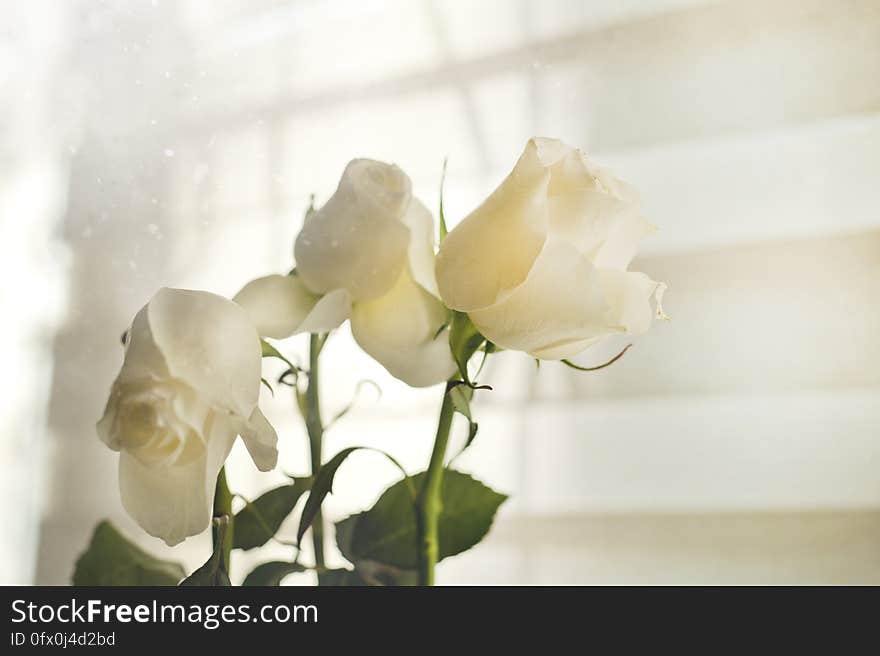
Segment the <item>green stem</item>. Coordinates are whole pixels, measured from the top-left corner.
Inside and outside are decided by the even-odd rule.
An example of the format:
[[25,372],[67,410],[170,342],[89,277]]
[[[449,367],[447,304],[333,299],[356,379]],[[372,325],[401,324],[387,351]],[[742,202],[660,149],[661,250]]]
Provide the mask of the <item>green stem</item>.
[[[230,566],[230,556],[232,548],[234,528],[233,524],[232,501],[233,496],[229,489],[225,473],[225,468],[221,468],[217,479],[214,496],[213,511],[214,517],[221,517],[225,515],[228,519],[227,525],[223,539],[221,566],[228,575]],[[218,528],[212,526],[212,543],[215,551],[217,550]]]
[[449,381],[445,388],[434,444],[428,468],[416,501],[416,510],[418,562],[418,584],[424,586],[435,585],[434,570],[437,562],[439,549],[438,532],[438,521],[442,506],[440,495],[444,466],[444,462],[454,410],[450,392],[452,388]]
[[[309,439],[311,470],[313,476],[317,475],[322,465],[322,447],[324,426],[321,417],[319,397],[319,372],[318,361],[320,352],[323,345],[323,338],[319,335],[313,333],[310,337],[309,352],[309,367],[308,384],[305,394],[305,422]],[[322,514],[319,510],[312,524],[311,530],[314,549],[315,567],[320,568],[324,567],[324,526]]]

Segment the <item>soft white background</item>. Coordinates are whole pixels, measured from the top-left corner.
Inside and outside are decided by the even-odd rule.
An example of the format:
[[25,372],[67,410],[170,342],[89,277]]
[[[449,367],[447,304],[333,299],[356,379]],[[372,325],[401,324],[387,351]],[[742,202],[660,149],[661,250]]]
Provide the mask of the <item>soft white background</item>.
[[[558,136],[583,148],[642,190],[646,214],[661,228],[635,266],[670,284],[666,310],[674,318],[645,337],[613,369],[586,375],[505,353],[492,363],[487,377],[497,390],[478,395],[480,436],[460,465],[511,496],[486,543],[439,566],[441,582],[880,582],[880,304],[880,3],[875,0],[738,0],[732,3],[689,0],[414,0],[66,2],[6,0],[0,32],[0,494],[4,517],[0,540],[0,582],[64,583],[96,520],[109,516],[151,550],[198,564],[209,546],[203,537],[172,550],[141,534],[119,507],[114,456],[98,442],[93,429],[122,356],[119,335],[158,286],[196,287],[231,295],[249,278],[291,267],[291,244],[310,194],[326,199],[350,157],[365,156],[396,162],[410,173],[418,196],[435,208],[442,161],[447,158],[446,216],[455,224],[503,178],[530,135]],[[350,444],[382,445],[415,471],[427,461],[440,390],[409,391],[355,349],[345,329],[329,341],[324,359],[326,415],[345,405],[361,377],[380,382],[382,399],[365,390],[354,410],[326,436],[328,453]],[[328,513],[335,519],[368,506],[395,473],[380,457],[355,454],[340,472]],[[282,467],[304,472],[307,446],[285,390],[264,403],[282,438]],[[235,488],[252,495],[278,481],[259,473],[236,451],[230,474]],[[600,362],[618,343],[582,355],[584,363]],[[235,558],[239,573],[270,552]],[[302,353],[296,339],[284,347]]]

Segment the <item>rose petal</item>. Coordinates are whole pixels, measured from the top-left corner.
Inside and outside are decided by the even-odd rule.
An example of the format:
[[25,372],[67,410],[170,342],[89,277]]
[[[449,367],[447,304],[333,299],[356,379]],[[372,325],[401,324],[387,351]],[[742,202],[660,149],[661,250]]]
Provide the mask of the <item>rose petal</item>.
[[244,308],[261,336],[276,339],[282,339],[301,332],[324,333],[338,327],[349,315],[350,301],[346,290],[337,290],[323,297],[318,297],[306,288],[299,276],[270,275],[251,281],[232,299]]
[[594,263],[598,268],[625,271],[636,254],[640,241],[645,237],[655,232],[657,228],[639,213],[634,211],[619,216],[617,221],[609,228],[604,242],[599,248],[594,258]]
[[624,330],[621,326],[609,325],[607,321],[606,302],[603,296],[600,275],[588,258],[570,244],[560,240],[549,240],[536,261],[528,280],[500,302],[487,308],[471,312],[469,316],[483,335],[496,344],[504,348],[525,351],[535,356],[560,358],[572,356],[598,337]]
[[316,304],[319,297],[308,290],[298,276],[269,275],[248,282],[232,299],[244,308],[261,336],[277,339],[282,339],[295,334],[306,317]]
[[435,265],[434,237],[435,225],[433,217],[425,205],[414,197],[402,222],[410,229],[410,237],[408,251],[408,259],[409,267],[413,280],[434,296],[439,298],[434,269]]
[[122,383],[141,380],[145,378],[158,379],[167,378],[170,374],[163,354],[156,344],[151,330],[149,318],[149,303],[136,314],[130,327],[126,333],[124,362],[115,382]]
[[307,217],[295,244],[297,270],[307,287],[315,293],[324,294],[340,288],[347,289],[355,300],[375,298],[386,292],[395,282],[405,264],[410,232],[401,220],[410,204],[412,187],[409,178],[396,166],[360,158],[349,163],[334,194],[325,205]]
[[277,449],[277,433],[262,413],[259,408],[256,408],[247,422],[239,428],[240,435],[252,459],[260,471],[271,471],[277,463],[278,454]]
[[345,289],[337,289],[320,298],[312,310],[303,321],[297,332],[316,333],[327,333],[340,325],[350,316],[352,303],[350,293]]
[[558,360],[571,357],[576,354],[580,353],[601,341],[604,336],[599,336],[580,340],[568,341],[532,351],[528,355],[543,360]]
[[437,335],[438,331],[446,320],[446,310],[441,302],[415,282],[406,269],[393,288],[385,295],[375,300],[355,303],[351,319],[352,334],[362,349],[383,365],[392,375],[414,387],[429,386],[446,380],[456,370],[448,345],[448,337],[444,331]]
[[[490,306],[525,281],[546,240],[548,225],[547,189],[551,174],[543,163],[539,145],[531,140],[512,172],[486,201],[450,232],[442,243],[436,260],[436,275],[440,294],[447,306],[462,311],[470,311]],[[548,158],[553,153],[543,152],[543,157]]]
[[639,240],[657,229],[641,216],[637,194],[628,185],[605,170],[589,161],[585,154],[569,147],[567,153],[552,165],[548,194],[550,233],[576,246],[584,254],[590,256],[597,268],[614,268],[625,270],[635,253]]
[[243,308],[230,300],[206,292],[163,288],[157,293],[147,306],[150,330],[155,345],[164,358],[170,375],[181,380],[199,393],[209,405],[218,405],[248,418],[257,404],[261,374],[261,349],[257,332]]
[[209,528],[214,488],[217,476],[230,451],[236,436],[235,431],[219,417],[207,444],[207,450],[199,457],[183,465],[146,467],[132,455],[123,450],[120,454],[119,479],[122,502],[126,510],[148,534],[162,539],[170,546],[177,544],[187,537],[196,535]]
[[612,270],[601,270],[603,293],[609,304],[608,321],[622,326],[625,332],[632,335],[640,335],[648,331],[656,313],[651,303],[652,297],[657,299],[657,312],[662,315],[662,309],[660,302],[665,285],[655,282],[643,273]]

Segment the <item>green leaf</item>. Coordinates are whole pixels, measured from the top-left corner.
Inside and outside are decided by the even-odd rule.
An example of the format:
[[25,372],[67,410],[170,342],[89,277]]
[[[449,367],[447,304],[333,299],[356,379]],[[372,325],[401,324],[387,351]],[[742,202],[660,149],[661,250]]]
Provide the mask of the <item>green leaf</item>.
[[247,550],[262,546],[276,534],[283,522],[293,510],[303,493],[311,488],[312,478],[298,478],[291,484],[278,487],[268,491],[256,499],[250,502],[235,515],[233,548]]
[[315,518],[325,498],[332,490],[332,485],[337,469],[352,452],[359,450],[368,450],[382,454],[405,475],[402,481],[412,503],[415,496],[415,488],[412,482],[399,462],[386,452],[371,447],[355,446],[344,449],[338,453],[329,461],[323,465],[316,476],[301,516],[297,536],[297,543],[301,542],[303,536]]
[[210,560],[179,584],[181,587],[231,587],[232,585],[228,575],[224,569],[218,566],[215,567]]
[[[415,514],[404,481],[399,481],[386,490],[371,509],[347,518],[336,525],[338,546],[343,555],[357,566],[363,561],[373,561],[407,570],[415,568],[417,563]],[[488,532],[498,508],[507,498],[464,473],[449,469],[444,472],[441,487],[441,511],[438,524],[439,554],[438,560],[460,553],[476,545]],[[417,487],[422,483],[424,472],[411,477]]]
[[360,447],[349,447],[339,452],[329,461],[321,467],[315,479],[301,516],[297,536],[297,543],[301,542],[303,536],[319,511],[324,499],[332,490],[333,479],[339,467],[349,455]]
[[262,358],[274,358],[278,359],[287,365],[294,373],[298,372],[301,369],[293,363],[281,353],[278,349],[268,342],[260,339]]
[[458,385],[449,391],[450,397],[455,411],[462,415],[467,419],[469,426],[468,436],[462,448],[450,459],[449,466],[470,447],[476,436],[478,429],[478,424],[473,421],[470,404],[474,394],[474,388],[464,385]]
[[269,391],[272,397],[274,397],[274,390],[271,385],[266,378],[262,377],[261,378],[261,382]]
[[180,563],[159,559],[144,551],[126,538],[108,521],[104,520],[97,525],[88,546],[76,562],[72,580],[73,586],[176,586],[185,576],[185,571]]
[[[368,560],[361,560],[357,562],[354,570],[340,569],[319,573],[319,585],[324,586],[413,586],[417,584],[418,574],[413,570],[405,570],[386,564]],[[343,522],[336,524],[336,539],[341,551],[345,553],[351,553],[352,532],[355,522]]]
[[467,368],[469,360],[485,341],[485,337],[477,330],[466,313],[453,311],[450,323],[449,334],[449,341],[452,354],[463,380],[469,385],[471,384]]
[[365,586],[370,585],[360,577],[356,570],[351,570],[341,568],[322,571],[318,573],[318,582],[319,586],[347,586],[351,587],[358,586]]
[[469,434],[467,439],[464,445],[458,455],[461,455],[466,449],[470,447],[474,440],[477,434],[479,426],[477,422],[471,422],[469,428]]
[[250,587],[257,586],[279,586],[282,581],[287,575],[306,571],[306,568],[298,563],[283,561],[271,561],[259,565],[249,573],[241,585]]
[[448,392],[450,396],[454,409],[466,418],[470,423],[472,420],[470,405],[470,401],[472,400],[474,391],[471,387],[464,385],[457,385]]
[[354,570],[340,568],[319,572],[318,577],[318,582],[319,586],[357,586],[364,585],[360,577],[356,575]]
[[287,359],[271,344],[262,339],[260,340],[261,346],[261,354],[263,358],[275,357],[287,363]]
[[182,586],[230,587],[231,583],[227,573],[222,565],[223,545],[229,522],[228,516],[215,517],[213,521],[217,531],[213,553],[205,563],[178,585]]
[[365,561],[353,570],[343,569],[335,569],[322,571],[318,574],[319,586],[346,586],[350,587],[367,586],[415,586],[417,581],[417,575],[415,571],[409,570],[404,570],[380,563]]
[[464,444],[461,448],[450,460],[448,464],[450,468],[454,462],[471,446],[478,432],[479,424],[476,422],[471,421],[469,424],[469,430],[468,435]]
[[444,200],[443,202],[445,181],[447,166],[447,159],[444,159],[443,164],[440,185],[439,212],[439,242],[442,243],[448,233],[447,225],[445,220],[444,209]]

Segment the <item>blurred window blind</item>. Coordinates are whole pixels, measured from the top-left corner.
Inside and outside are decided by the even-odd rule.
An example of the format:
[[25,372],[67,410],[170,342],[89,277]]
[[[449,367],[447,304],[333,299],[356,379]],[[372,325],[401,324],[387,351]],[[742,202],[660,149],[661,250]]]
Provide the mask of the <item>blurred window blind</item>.
[[[347,160],[360,155],[396,162],[411,175],[417,196],[435,208],[443,158],[450,159],[444,201],[449,222],[455,224],[498,184],[532,135],[556,136],[581,147],[642,191],[646,215],[661,228],[634,266],[668,282],[669,325],[659,325],[614,367],[591,376],[548,364],[539,373],[527,357],[501,353],[486,374],[496,391],[478,397],[481,434],[460,465],[514,496],[502,513],[509,522],[536,521],[551,532],[558,515],[604,512],[701,512],[876,507],[880,501],[878,422],[880,377],[876,291],[880,276],[880,113],[880,10],[870,0],[751,0],[723,2],[688,0],[395,1],[191,2],[166,7],[125,9],[129,32],[118,33],[119,13],[72,25],[106,39],[89,41],[94,62],[113,51],[117,67],[137,61],[104,92],[114,94],[95,131],[121,130],[124,140],[100,140],[108,161],[143,156],[133,175],[148,183],[130,218],[146,246],[115,269],[121,290],[112,316],[129,318],[155,285],[194,286],[232,295],[248,278],[287,269],[302,215],[312,193],[320,203],[330,195]],[[381,445],[415,470],[427,461],[439,391],[406,389],[358,351],[344,330],[327,345],[327,415],[347,404],[361,376],[380,381],[384,394],[378,402],[366,395],[327,438],[330,453],[350,443]],[[353,456],[329,501],[331,517],[367,506],[395,472],[367,454]],[[281,458],[289,472],[305,467],[305,446],[288,397],[266,398],[269,416],[288,440]],[[492,557],[525,568],[517,532],[502,532]],[[240,459],[234,474],[255,490],[272,485]],[[615,342],[580,357],[597,363],[624,344]],[[110,202],[106,196],[85,204],[90,217]]]
[[[507,354],[492,365],[498,391],[480,398],[483,433],[465,463],[518,490],[511,509],[538,514],[587,510],[803,508],[877,505],[880,488],[868,465],[880,451],[872,430],[880,351],[869,327],[879,325],[874,295],[878,274],[878,166],[880,86],[864,81],[880,79],[880,15],[874,2],[688,2],[656,0],[649,2],[420,2],[292,5],[216,18],[197,49],[206,70],[185,138],[210,151],[215,211],[264,216],[292,237],[310,193],[326,199],[347,159],[358,154],[399,162],[410,174],[420,197],[434,205],[442,158],[450,157],[445,206],[452,223],[460,219],[504,176],[530,134],[552,134],[579,145],[641,189],[646,213],[661,229],[636,266],[670,283],[668,310],[674,321],[653,331],[616,367],[592,376],[545,365],[539,376]],[[402,397],[393,393],[352,420],[377,422],[377,440],[406,433],[431,403],[429,395],[418,392],[412,420],[382,418]],[[583,357],[598,361],[620,343]],[[280,262],[289,257],[289,241],[281,241]],[[358,357],[345,346],[339,360]],[[226,89],[235,89],[236,104],[229,103]]]

